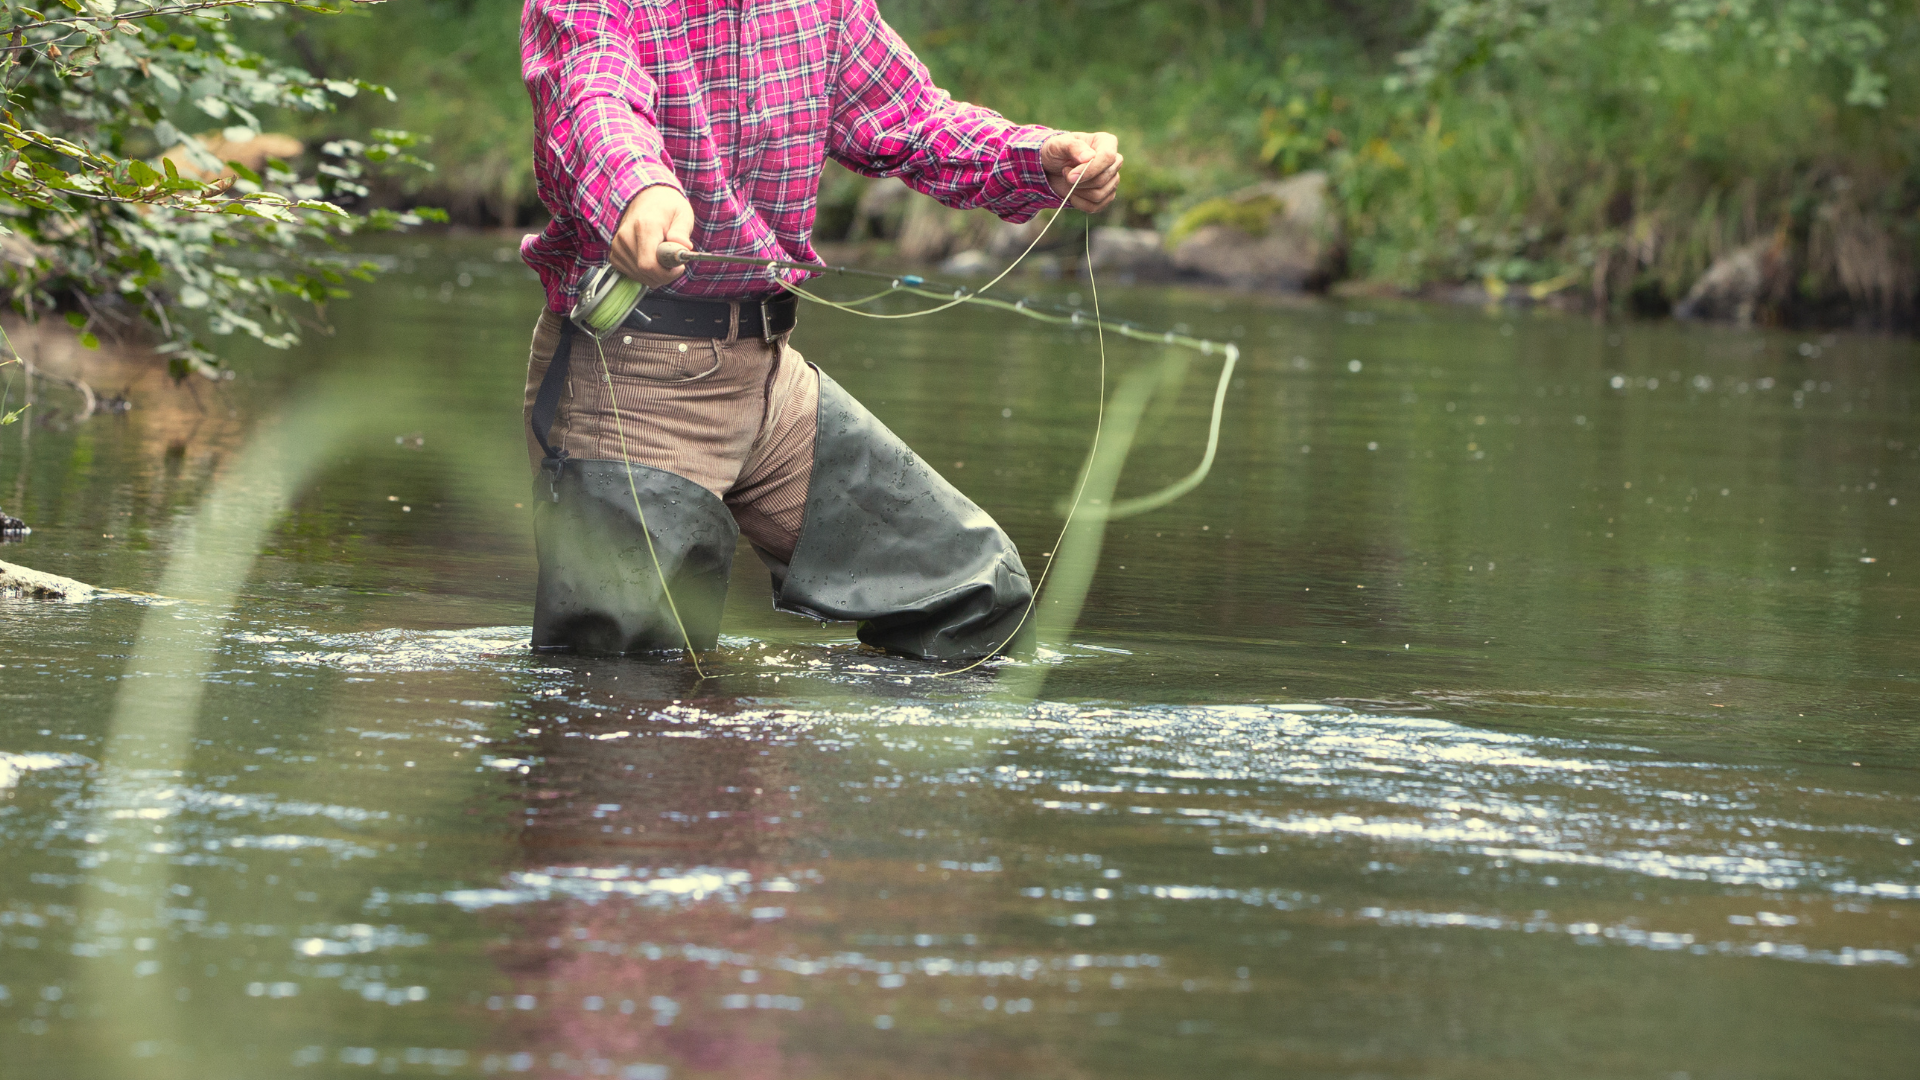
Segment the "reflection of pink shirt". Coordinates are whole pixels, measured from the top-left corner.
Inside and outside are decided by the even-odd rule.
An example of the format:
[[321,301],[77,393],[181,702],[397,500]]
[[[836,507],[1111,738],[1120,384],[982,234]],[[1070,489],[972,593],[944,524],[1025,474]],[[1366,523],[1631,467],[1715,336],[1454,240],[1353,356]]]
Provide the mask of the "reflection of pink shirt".
[[[545,231],[523,243],[522,256],[541,275],[552,310],[567,311],[585,270],[607,259],[607,242],[631,198],[645,187],[664,183],[684,190],[694,209],[696,250],[803,261],[816,259],[810,240],[824,155],[868,176],[896,176],[951,207],[985,208],[1016,222],[1056,203],[1040,163],[1046,128],[1014,125],[989,109],[952,101],[879,14],[872,0],[526,0],[522,25],[523,72],[535,111],[534,162],[538,195],[554,216]],[[755,296],[775,290],[766,272],[751,267],[701,265],[664,291],[687,296]]]

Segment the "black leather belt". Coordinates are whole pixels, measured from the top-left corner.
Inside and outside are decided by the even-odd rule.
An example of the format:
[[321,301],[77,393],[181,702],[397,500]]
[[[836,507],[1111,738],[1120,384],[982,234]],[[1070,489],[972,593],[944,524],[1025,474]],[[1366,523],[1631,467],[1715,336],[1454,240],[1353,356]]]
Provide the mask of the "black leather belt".
[[732,327],[734,305],[738,305],[738,338],[769,341],[795,327],[798,297],[791,293],[780,293],[764,299],[722,300],[696,300],[654,295],[646,296],[622,324],[626,328],[649,333],[684,337],[726,339]]

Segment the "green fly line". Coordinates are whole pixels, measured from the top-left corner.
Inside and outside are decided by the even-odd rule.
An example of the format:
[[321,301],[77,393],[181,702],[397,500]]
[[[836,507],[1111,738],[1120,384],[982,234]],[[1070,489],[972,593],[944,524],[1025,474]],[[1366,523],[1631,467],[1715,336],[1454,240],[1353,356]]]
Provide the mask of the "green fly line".
[[[1104,328],[1100,325],[1097,286],[1094,277],[1090,245],[1090,231],[1084,243],[1088,269],[1089,290],[1093,301],[1099,360],[1096,402],[1096,421],[1085,465],[1080,473],[1059,534],[1046,556],[1047,561],[1033,587],[1029,600],[1013,630],[994,650],[962,667],[948,671],[935,672],[922,677],[938,678],[961,674],[977,669],[1012,643],[1034,613],[1047,579],[1071,527],[1086,486],[1093,474],[1093,464],[1098,452],[1105,419],[1107,361],[1104,345]],[[1052,223],[1051,218],[1042,231],[1042,236]]]
[[[1011,301],[985,295],[1033,253],[1067,206],[1080,181],[1075,181],[1040,231],[1015,260],[978,290],[936,291],[921,277],[783,260],[691,252],[676,245],[662,245],[658,260],[665,266],[707,262],[764,267],[784,289],[821,306],[872,319],[898,320],[930,316],[966,303],[1007,311],[1048,324],[1092,329],[1096,335],[1099,359],[1096,418],[1086,467],[1082,469],[1064,513],[1064,522],[1027,604],[1012,632],[994,650],[962,667],[908,678],[942,678],[974,671],[1010,645],[1031,618],[1058,551],[1075,521],[1100,443],[1105,415],[1107,361],[1104,336],[1109,330],[1130,339],[1188,349],[1207,355],[1222,354],[1223,361],[1213,400],[1207,444],[1199,465],[1185,477],[1149,495],[1117,501],[1093,515],[1097,522],[1144,513],[1174,501],[1204,481],[1215,459],[1225,400],[1239,353],[1237,346],[1170,331],[1155,332],[1127,323],[1110,323],[1102,319],[1088,232],[1084,245],[1092,306],[1091,317],[1077,310],[1063,312],[1041,308],[1024,299]],[[675,603],[655,548],[632,474],[621,419],[601,339],[618,327],[646,293],[646,286],[623,275],[609,273],[589,284],[599,292],[575,313],[594,340],[628,471],[629,487],[661,590],[699,678],[708,679]],[[834,301],[777,277],[779,269],[888,279],[888,287],[854,300]],[[898,313],[865,310],[866,306],[897,293],[935,300],[935,306]]]
[[[775,279],[782,287],[814,303],[861,317],[894,320],[932,315],[965,303],[1011,312],[1046,324],[1094,329],[1099,335],[1104,365],[1104,332],[1111,331],[1129,339],[1187,349],[1205,355],[1223,357],[1210,413],[1207,444],[1199,464],[1184,477],[1155,492],[1115,502],[1097,513],[1102,520],[1125,518],[1167,505],[1197,487],[1209,474],[1216,456],[1226,398],[1240,353],[1232,342],[1219,342],[1170,331],[1153,331],[1128,323],[1107,322],[1101,319],[1088,235],[1088,281],[1095,303],[1093,312],[1047,310],[1026,299],[1012,301],[985,295],[1035,250],[1059,214],[1057,209],[1038,235],[1012,264],[978,290],[960,289],[937,291],[915,274],[891,277],[886,288],[858,299],[836,302],[793,283]],[[852,268],[749,257],[701,254],[675,248],[676,263],[711,262],[813,272],[888,278],[886,274]],[[935,306],[897,314],[861,310],[864,306],[897,293],[939,301]]]

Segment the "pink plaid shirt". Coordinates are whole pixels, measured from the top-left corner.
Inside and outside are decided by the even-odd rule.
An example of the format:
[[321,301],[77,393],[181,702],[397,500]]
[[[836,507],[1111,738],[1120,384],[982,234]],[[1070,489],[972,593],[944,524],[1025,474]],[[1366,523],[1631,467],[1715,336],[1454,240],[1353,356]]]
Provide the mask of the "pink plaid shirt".
[[[523,259],[541,275],[552,311],[569,310],[584,272],[607,259],[608,243],[627,204],[644,187],[663,183],[683,190],[694,209],[696,250],[802,261],[817,260],[810,240],[824,155],[868,176],[895,176],[950,207],[986,209],[1017,223],[1058,202],[1048,185],[1039,154],[1049,128],[1015,125],[991,110],[952,100],[878,13],[873,0],[526,0],[522,24],[523,73],[535,108],[534,163],[538,195],[554,217],[544,231],[522,243]],[[700,265],[662,292],[693,297],[762,297],[777,287],[766,271],[751,267]]]

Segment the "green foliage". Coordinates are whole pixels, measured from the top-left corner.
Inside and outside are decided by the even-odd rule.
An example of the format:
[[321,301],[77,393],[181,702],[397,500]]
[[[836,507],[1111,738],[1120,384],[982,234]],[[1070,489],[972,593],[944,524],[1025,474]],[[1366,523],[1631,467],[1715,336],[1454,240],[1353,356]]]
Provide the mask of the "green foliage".
[[[1556,285],[1578,278],[1606,299],[1674,297],[1718,254],[1779,233],[1796,252],[1797,287],[1808,298],[1910,279],[1920,235],[1920,16],[1876,0],[1183,0],[881,0],[881,9],[948,90],[1021,121],[1117,133],[1127,154],[1118,212],[1126,224],[1170,229],[1207,199],[1276,176],[1325,169],[1344,217],[1352,273],[1405,286],[1464,280]],[[356,20],[307,15],[247,24],[241,39],[316,74],[383,80],[401,89],[399,102],[366,92],[340,103],[348,121],[434,131],[431,178],[421,174],[397,198],[443,200],[471,223],[526,220],[531,208],[530,111],[518,74],[518,0],[411,0]],[[1818,252],[1865,250],[1837,240],[1836,222],[1877,235],[1883,265],[1872,273],[1820,263]],[[823,200],[822,235],[849,224],[859,190],[830,177]],[[308,112],[286,121],[297,135],[327,134],[343,117]]]
[[[1740,244],[1782,231],[1804,249],[1815,209],[1860,201],[1876,204],[1880,233],[1894,237],[1920,198],[1913,127],[1887,114],[1910,115],[1917,102],[1888,93],[1890,70],[1913,86],[1915,20],[1891,20],[1877,3],[1589,0],[1430,0],[1433,23],[1364,105],[1369,140],[1351,155],[1337,155],[1335,174],[1354,234],[1354,264],[1371,275],[1410,284],[1439,279],[1541,280],[1577,273],[1609,300],[1629,294],[1678,296],[1712,258]],[[1844,267],[1811,268],[1804,301],[1855,290]],[[1900,273],[1883,266],[1872,272],[1891,289]]]
[[519,74],[519,22],[523,0],[406,0],[384,6],[364,18],[331,18],[298,11],[276,22],[250,24],[242,38],[267,54],[320,74],[374,78],[394,89],[391,96],[364,94],[341,104],[338,115],[305,114],[286,118],[287,130],[303,137],[322,138],[344,122],[360,129],[385,127],[432,133],[433,142],[420,153],[435,168],[396,176],[377,198],[408,205],[423,201],[445,206],[462,221],[514,224],[540,212],[533,188],[531,104]]
[[[1654,27],[1660,47],[1679,54],[1709,55],[1729,47],[1769,58],[1778,66],[1831,64],[1845,70],[1850,81],[1846,103],[1883,107],[1887,77],[1874,66],[1888,41],[1883,0],[1650,0],[1627,7],[1613,0],[1427,0],[1434,22],[1416,46],[1397,57],[1412,84],[1425,86],[1454,79],[1479,66],[1540,59],[1546,50],[1559,47],[1583,48],[1581,40],[1630,23]],[[1668,12],[1664,26],[1647,8]]]
[[[1183,229],[1231,208],[1205,199],[1265,177],[1318,168],[1328,171],[1348,229],[1352,272],[1410,287],[1437,280],[1592,285],[1601,298],[1678,296],[1715,255],[1784,230],[1802,258],[1804,298],[1860,293],[1864,277],[1909,296],[1920,214],[1920,19],[1872,0],[1454,0],[1278,4],[1249,0],[1164,0],[1124,4],[1084,0],[1037,6],[1009,0],[891,0],[882,6],[945,86],[1024,120],[1116,131],[1129,155],[1127,168],[1176,177],[1183,192],[1155,212],[1161,228]],[[1879,268],[1816,266],[1823,220],[1863,223],[1890,253]]]
[[[1269,160],[1287,172],[1313,165],[1331,137],[1336,143],[1353,135],[1333,116],[1350,107],[1357,78],[1378,95],[1378,78],[1366,74],[1410,32],[1419,8],[1405,0],[1304,0],[1283,4],[1266,0],[1069,0],[1041,5],[1015,0],[881,0],[882,11],[928,65],[938,82],[957,96],[993,107],[1019,121],[1115,132],[1127,147],[1129,171],[1144,167],[1195,199],[1259,178]],[[1176,197],[1158,211],[1164,223],[1180,210]]]
[[1345,144],[1345,134],[1334,124],[1339,114],[1349,111],[1349,101],[1335,96],[1320,73],[1300,73],[1297,61],[1291,58],[1283,67],[1282,75],[1256,87],[1252,93],[1255,103],[1267,102],[1261,113],[1261,145],[1257,153],[1258,160],[1284,176],[1321,164],[1325,156]]
[[1137,161],[1131,160],[1123,170],[1117,200],[1117,210],[1123,223],[1130,227],[1151,228],[1170,215],[1173,208],[1187,192],[1187,185],[1176,172],[1144,156]]
[[229,0],[64,0],[52,15],[5,0],[5,44],[0,64],[6,110],[0,115],[0,237],[8,255],[0,279],[13,307],[30,318],[65,308],[91,348],[100,331],[124,331],[142,319],[156,330],[173,375],[218,374],[218,361],[201,336],[243,332],[273,347],[296,341],[302,320],[295,306],[321,312],[348,277],[370,278],[371,265],[345,263],[329,251],[344,236],[416,222],[423,215],[355,214],[345,208],[365,195],[369,164],[414,164],[415,137],[399,131],[376,132],[372,142],[330,140],[303,168],[267,157],[258,169],[242,161],[221,161],[211,150],[257,138],[266,112],[327,113],[340,100],[389,92],[357,78],[323,78],[247,49],[233,32],[236,22],[271,23],[292,7],[313,15],[339,13],[339,4]]
[[1838,65],[1848,72],[1850,79],[1846,103],[1879,107],[1886,105],[1887,76],[1875,64],[1890,39],[1884,25],[1889,14],[1882,0],[1773,0],[1768,4],[1750,0],[1658,0],[1673,10],[1673,23],[1660,39],[1663,46],[1678,53],[1709,54],[1724,36],[1742,40],[1783,67],[1799,62]]

